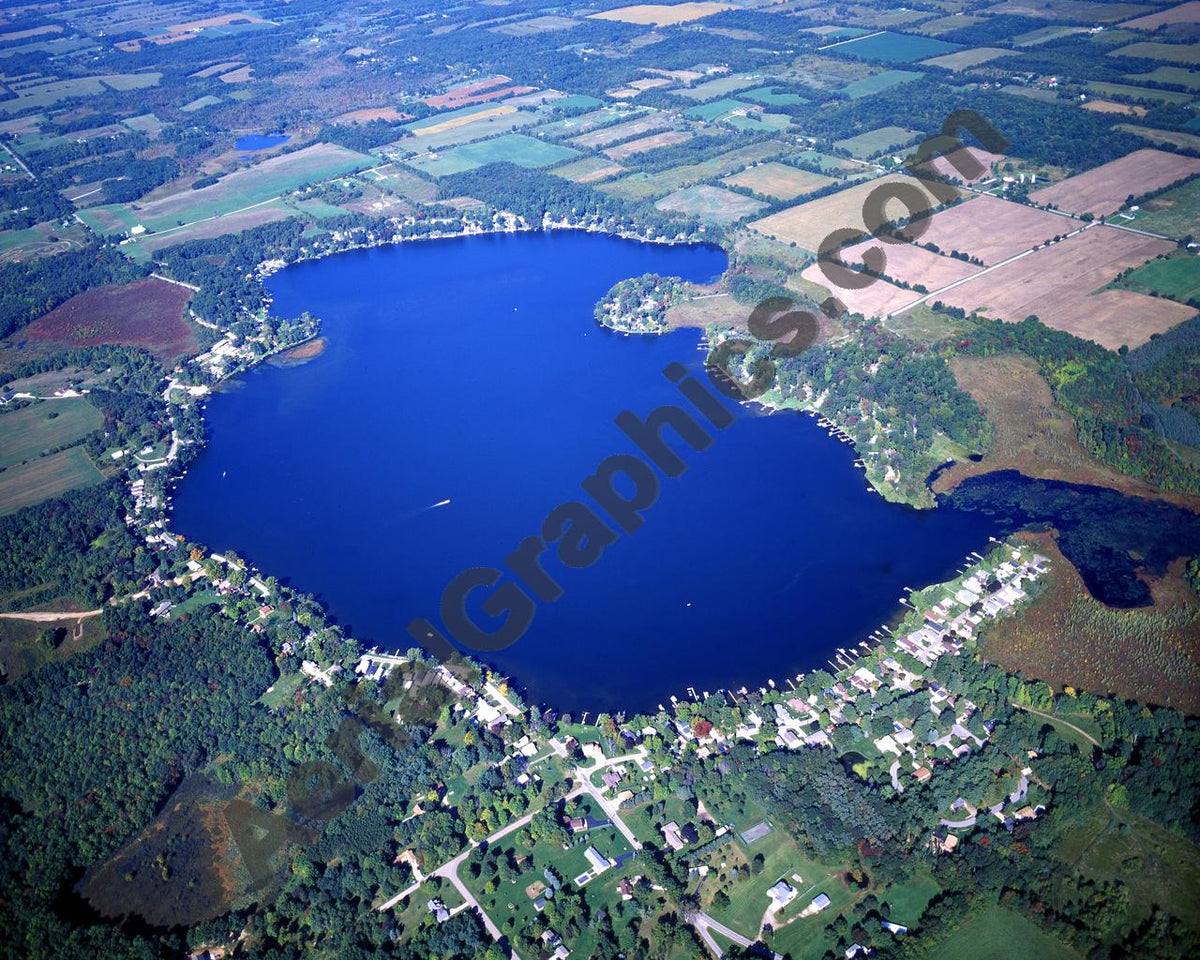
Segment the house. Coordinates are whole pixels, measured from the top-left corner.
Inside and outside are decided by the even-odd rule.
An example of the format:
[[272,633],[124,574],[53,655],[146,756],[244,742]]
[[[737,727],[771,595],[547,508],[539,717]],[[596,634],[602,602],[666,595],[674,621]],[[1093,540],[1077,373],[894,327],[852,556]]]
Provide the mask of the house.
[[810,904],[810,908],[812,908],[816,911],[820,911],[828,907],[831,902],[829,897],[826,894],[822,893],[814,897]]
[[662,827],[661,831],[667,844],[675,851],[682,849],[687,843],[681,835],[679,825],[674,821],[672,821]]
[[845,952],[845,957],[849,960],[856,957],[863,956],[869,956],[871,952],[870,948],[861,944],[855,943],[850,946]]
[[598,852],[594,846],[588,846],[584,853],[586,858],[592,866],[594,874],[598,874],[603,872],[612,866],[612,861]]
[[894,935],[902,935],[908,933],[908,928],[903,925],[889,921],[881,921],[881,926],[890,932]]
[[607,789],[615,789],[622,779],[622,774],[616,770],[611,769],[603,772],[601,778]]
[[773,909],[781,909],[792,901],[797,895],[796,890],[785,880],[781,879],[774,885],[768,889],[767,893],[771,900]]
[[932,774],[928,768],[921,766],[916,769],[913,774],[914,778],[919,782],[923,783],[927,781],[931,778]]
[[432,899],[427,902],[427,909],[434,915],[435,919],[439,924],[444,922],[451,916],[441,899]]
[[569,817],[563,816],[563,822],[572,834],[576,834],[587,830],[587,822],[585,817]]

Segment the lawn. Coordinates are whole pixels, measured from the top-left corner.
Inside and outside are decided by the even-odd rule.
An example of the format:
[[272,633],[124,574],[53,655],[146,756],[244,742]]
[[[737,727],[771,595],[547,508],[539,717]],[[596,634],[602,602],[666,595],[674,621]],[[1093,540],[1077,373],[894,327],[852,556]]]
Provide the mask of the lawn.
[[1127,280],[1132,286],[1146,288],[1169,298],[1185,302],[1200,298],[1200,258],[1193,254],[1179,253],[1162,260],[1158,259],[1148,262],[1128,276]]
[[748,109],[747,105],[736,100],[727,98],[721,98],[686,110],[685,114],[688,118],[706,121],[711,121],[723,118],[739,110],[744,112]]
[[59,453],[0,471],[0,515],[7,514],[77,488],[93,485],[102,481],[103,477],[80,447],[73,447]]
[[738,95],[745,99],[766,106],[794,106],[809,102],[804,98],[786,88],[774,87],[762,87],[744,92]]
[[1087,90],[1107,96],[1116,96],[1131,100],[1152,102],[1157,101],[1170,104],[1187,104],[1194,98],[1189,93],[1155,89],[1125,84],[1095,81],[1089,81],[1084,85]]
[[14,412],[0,414],[0,470],[41,455],[43,451],[56,449],[72,444],[103,426],[103,415],[84,398],[72,398],[42,402]]
[[721,188],[705,185],[694,185],[678,191],[658,201],[655,205],[657,209],[692,215],[705,222],[726,224],[754,214],[763,209],[767,204]]
[[960,45],[927,37],[884,31],[884,32],[845,42],[829,48],[826,52],[892,63],[906,63],[948,54],[960,49]]
[[930,953],[931,960],[962,960],[965,956],[976,960],[1024,960],[1035,957],[1039,960],[1078,960],[1079,955],[1065,945],[1045,933],[1033,923],[1017,914],[998,907],[992,907],[974,914]]

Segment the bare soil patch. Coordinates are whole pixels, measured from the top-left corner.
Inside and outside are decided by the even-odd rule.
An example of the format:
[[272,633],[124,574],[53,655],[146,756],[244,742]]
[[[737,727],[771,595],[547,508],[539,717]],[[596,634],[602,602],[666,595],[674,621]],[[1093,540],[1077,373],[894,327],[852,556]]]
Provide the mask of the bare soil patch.
[[1139,195],[1165,187],[1200,171],[1200,159],[1148,148],[1133,153],[1030,194],[1030,199],[1039,204],[1052,204],[1063,210],[1078,214],[1090,213],[1096,216],[1106,216],[1121,208],[1130,195]]
[[1056,236],[1069,232],[1079,225],[1058,215],[988,195],[981,195],[932,215],[918,242],[925,244],[932,243],[945,252],[957,250],[979,259],[987,265],[995,264]]

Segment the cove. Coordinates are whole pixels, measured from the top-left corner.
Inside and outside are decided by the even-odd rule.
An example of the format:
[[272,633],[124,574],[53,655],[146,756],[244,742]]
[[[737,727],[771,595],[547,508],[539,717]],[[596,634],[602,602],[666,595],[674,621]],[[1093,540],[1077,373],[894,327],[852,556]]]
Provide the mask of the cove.
[[[564,500],[587,500],[579,484],[608,455],[639,452],[612,421],[624,409],[643,417],[662,404],[688,405],[661,371],[675,361],[705,381],[697,330],[650,338],[616,335],[593,322],[592,306],[616,280],[651,272],[705,282],[722,273],[726,258],[717,248],[650,245],[576,231],[429,241],[349,253],[289,267],[269,279],[276,314],[293,317],[306,309],[324,320],[325,352],[303,366],[286,369],[262,365],[243,378],[240,388],[215,395],[206,410],[211,440],[176,491],[173,529],[216,550],[235,549],[254,564],[321,599],[333,617],[365,644],[402,650],[413,644],[403,628],[416,616],[438,621],[439,599],[449,581],[469,566],[504,567],[504,558]],[[1006,518],[952,504],[927,512],[889,504],[868,488],[851,447],[828,436],[810,416],[766,415],[729,403],[737,418],[704,451],[675,446],[688,468],[678,479],[660,476],[661,492],[640,530],[620,537],[591,568],[567,570],[547,554],[546,568],[566,592],[553,604],[539,604],[531,628],[516,644],[487,656],[540,703],[571,711],[652,709],[673,694],[762,684],[826,665],[836,648],[857,642],[895,614],[902,591],[951,576],[967,556],[1010,528]]]

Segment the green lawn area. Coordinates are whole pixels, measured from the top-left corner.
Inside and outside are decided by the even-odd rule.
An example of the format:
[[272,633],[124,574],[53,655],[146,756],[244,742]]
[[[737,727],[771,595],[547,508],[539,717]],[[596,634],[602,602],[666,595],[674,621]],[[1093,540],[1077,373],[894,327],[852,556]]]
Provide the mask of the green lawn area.
[[259,698],[259,702],[270,708],[276,708],[289,701],[296,691],[305,681],[305,676],[297,671],[293,673],[282,676]]
[[931,899],[942,889],[928,871],[921,871],[902,885],[874,891],[879,901],[890,904],[892,921],[908,926],[914,926]]
[[885,326],[899,335],[918,342],[933,343],[966,329],[966,324],[936,311],[926,302],[910,308],[886,321]]
[[1200,257],[1193,254],[1178,252],[1164,259],[1149,261],[1127,277],[1127,282],[1135,286],[1143,287],[1167,297],[1185,302],[1194,299],[1200,299]]
[[1045,933],[1032,922],[1011,911],[996,906],[980,911],[972,916],[929,954],[931,960],[962,960],[968,956],[973,960],[1027,960],[1032,957],[1041,960],[1078,960],[1079,954]]
[[738,95],[743,99],[752,101],[767,106],[790,106],[799,105],[809,101],[786,88],[767,86],[744,92]]
[[1086,89],[1107,96],[1117,96],[1139,101],[1156,101],[1174,104],[1186,104],[1193,99],[1192,94],[1180,92],[1154,89],[1124,84],[1095,81],[1090,81],[1084,84]]
[[829,48],[825,53],[846,55],[879,61],[905,63],[947,54],[959,49],[960,45],[931,38],[885,31],[881,33],[854,40]]
[[0,471],[0,515],[7,514],[74,489],[99,483],[103,477],[82,449],[77,446],[61,452]]
[[205,588],[197,590],[176,606],[170,611],[169,618],[175,620],[193,613],[210,604],[221,604],[222,600],[215,590]]
[[56,449],[77,441],[102,427],[104,420],[103,415],[84,398],[43,401],[16,411],[0,414],[0,470],[39,456],[43,451]]
[[[522,873],[515,881],[500,884],[494,891],[486,893],[482,881],[471,876],[469,861],[460,871],[460,877],[479,900],[484,909],[505,934],[522,929],[537,917],[534,899],[526,891],[534,883],[545,884],[543,872],[548,867],[560,878],[565,889],[576,890],[574,879],[590,868],[584,852],[590,844],[610,860],[630,851],[630,847],[615,826],[605,826],[578,835],[567,850],[542,842],[535,843],[532,849],[518,849],[516,843],[517,831],[503,838],[494,847],[503,853],[522,854],[529,856]],[[637,873],[635,857],[618,868],[609,869],[583,886],[584,896],[593,911],[602,907],[613,912],[620,901],[617,885],[621,878]],[[590,956],[595,941],[587,929],[570,946],[573,953],[583,957]],[[578,799],[579,814],[604,819],[603,813],[587,795]]]
[[691,108],[685,111],[685,116],[691,119],[710,121],[722,118],[737,110],[744,111],[748,109],[747,105],[736,100],[727,98],[723,98]]

